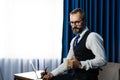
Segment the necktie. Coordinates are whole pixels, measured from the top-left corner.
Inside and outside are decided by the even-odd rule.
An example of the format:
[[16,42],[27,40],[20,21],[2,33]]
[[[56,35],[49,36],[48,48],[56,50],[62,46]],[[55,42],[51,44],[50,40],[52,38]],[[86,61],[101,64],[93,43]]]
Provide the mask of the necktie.
[[74,42],[73,46],[75,49],[78,43],[78,39],[81,37],[79,36],[81,35],[77,34],[75,39]]

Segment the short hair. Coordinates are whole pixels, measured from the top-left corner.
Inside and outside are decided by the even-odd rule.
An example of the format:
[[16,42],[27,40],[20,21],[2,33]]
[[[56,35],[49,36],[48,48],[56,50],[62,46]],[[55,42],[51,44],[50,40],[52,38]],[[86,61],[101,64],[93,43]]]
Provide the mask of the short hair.
[[85,17],[85,13],[81,8],[77,8],[73,10],[70,12],[70,16],[72,14],[76,14],[78,11],[81,15],[83,20]]

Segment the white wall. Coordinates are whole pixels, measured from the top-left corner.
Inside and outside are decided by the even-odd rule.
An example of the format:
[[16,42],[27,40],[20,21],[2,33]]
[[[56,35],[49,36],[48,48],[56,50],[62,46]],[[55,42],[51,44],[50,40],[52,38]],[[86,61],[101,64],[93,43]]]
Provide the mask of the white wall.
[[62,37],[63,10],[63,0],[0,0],[0,53],[1,57],[6,58],[59,58],[61,57]]

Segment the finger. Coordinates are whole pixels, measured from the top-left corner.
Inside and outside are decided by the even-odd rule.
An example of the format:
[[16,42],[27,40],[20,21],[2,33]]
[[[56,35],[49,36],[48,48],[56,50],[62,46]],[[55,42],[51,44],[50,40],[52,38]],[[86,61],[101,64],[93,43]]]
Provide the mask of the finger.
[[41,75],[41,79],[43,79],[45,75]]
[[43,79],[48,80],[52,77],[52,74],[51,73],[47,73],[43,78]]
[[69,69],[73,68],[73,65],[72,61],[70,61],[68,67]]
[[46,74],[41,74],[41,80],[45,75]]
[[49,79],[48,78],[47,74],[46,76],[45,74],[42,79],[45,80]]
[[42,72],[41,79],[46,78],[44,77],[48,75],[44,72],[43,74]]

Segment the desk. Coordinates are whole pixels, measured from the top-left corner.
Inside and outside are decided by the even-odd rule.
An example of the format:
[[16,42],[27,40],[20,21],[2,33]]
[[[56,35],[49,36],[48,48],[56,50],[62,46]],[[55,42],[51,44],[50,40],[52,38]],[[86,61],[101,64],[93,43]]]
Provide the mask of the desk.
[[[40,73],[44,71],[41,70],[36,72],[37,74],[37,77],[35,73],[35,72],[28,72],[22,73],[14,74],[14,80],[41,80],[43,80],[39,78],[41,77],[40,74]],[[38,75],[38,79],[37,78]]]

